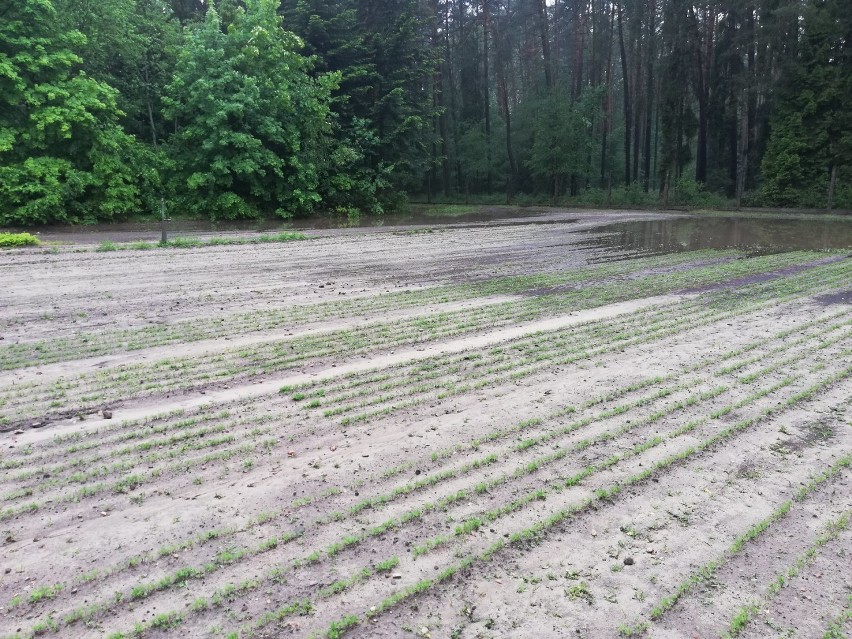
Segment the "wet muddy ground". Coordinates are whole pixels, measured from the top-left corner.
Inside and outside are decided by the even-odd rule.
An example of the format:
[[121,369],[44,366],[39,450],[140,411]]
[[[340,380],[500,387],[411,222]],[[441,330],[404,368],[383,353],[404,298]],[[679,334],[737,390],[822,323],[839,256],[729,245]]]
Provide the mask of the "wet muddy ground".
[[847,225],[797,227],[744,220],[677,220],[652,212],[498,211],[479,218],[372,228],[310,230],[307,242],[96,252],[99,241],[157,239],[156,227],[41,233],[59,245],[0,252],[0,534],[0,636],[5,637],[654,637],[842,637],[852,632],[852,579],[846,566],[852,551],[852,263]]

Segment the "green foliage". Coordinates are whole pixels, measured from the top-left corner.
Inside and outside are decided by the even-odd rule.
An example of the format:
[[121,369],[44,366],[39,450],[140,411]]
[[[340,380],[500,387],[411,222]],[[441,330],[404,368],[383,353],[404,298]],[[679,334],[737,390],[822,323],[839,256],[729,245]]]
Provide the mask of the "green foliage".
[[358,617],[350,614],[339,620],[334,621],[330,624],[326,634],[327,639],[338,639],[344,636],[347,630],[357,625],[360,621]]
[[592,121],[600,99],[600,91],[585,91],[580,100],[572,100],[566,95],[555,92],[536,102],[534,109],[533,141],[527,164],[533,175],[546,181],[554,197],[559,197],[565,190],[571,177],[586,178],[592,173],[590,161],[593,146]]
[[[836,176],[833,204],[852,208],[852,72],[846,25],[852,22],[852,4],[843,0],[809,0],[784,9],[800,26],[789,30],[772,4],[720,8],[715,35],[673,0],[664,0],[653,13],[634,3],[594,8],[576,36],[596,44],[576,57],[553,54],[548,69],[558,81],[546,80],[543,63],[548,55],[539,39],[539,11],[513,10],[508,3],[367,2],[363,0],[99,0],[25,0],[7,3],[0,24],[0,226],[111,221],[133,214],[158,215],[163,198],[169,213],[206,218],[288,217],[322,210],[357,223],[361,215],[404,210],[407,194],[443,187],[443,200],[501,203],[510,195],[517,204],[659,205],[662,186],[668,184],[668,204],[720,207],[734,194],[745,99],[749,103],[743,205],[825,207],[832,174]],[[570,15],[545,3],[553,51],[559,50],[555,35],[570,27]],[[771,65],[748,63],[749,51],[776,51]]]
[[690,175],[683,175],[675,181],[669,199],[669,203],[676,204],[709,207],[725,207],[728,203],[725,198],[716,194],[708,192],[702,184],[698,182]]
[[165,242],[152,243],[143,241],[119,244],[111,241],[102,241],[96,249],[96,252],[105,252],[135,250],[151,250],[155,248],[169,248],[188,249],[205,247],[276,243],[305,240],[309,237],[299,232],[281,232],[271,235],[265,234],[254,237],[214,237],[206,241],[198,238],[186,237],[177,237]]
[[134,140],[120,129],[116,90],[78,70],[81,59],[77,52],[87,41],[78,30],[56,30],[57,12],[48,0],[24,0],[8,5],[0,25],[0,225],[88,221],[98,219],[113,219],[137,209],[140,197],[126,158]]
[[38,238],[28,233],[0,233],[0,248],[16,248],[28,246],[36,246],[41,243]]
[[376,572],[387,572],[393,569],[398,566],[400,562],[396,556],[391,558],[383,561],[376,564],[375,567]]
[[852,19],[852,5],[841,0],[825,0],[807,3],[804,14],[801,55],[786,66],[780,99],[771,122],[771,134],[762,164],[763,185],[762,194],[768,204],[786,206],[824,206],[827,202],[829,182],[832,167],[852,167],[852,118],[848,106],[849,97],[852,93],[852,55],[844,40],[848,35],[848,25]]
[[167,136],[167,123],[163,120],[161,98],[164,87],[173,74],[175,56],[181,42],[180,26],[173,14],[170,0],[100,0],[96,2],[80,2],[76,0],[54,0],[60,21],[69,29],[79,29],[87,39],[81,49],[82,69],[89,76],[106,83],[118,90],[118,105],[124,113],[123,123],[127,132],[155,146]]
[[306,51],[315,56],[318,70],[339,73],[339,87],[333,94],[332,109],[335,144],[330,153],[320,190],[326,208],[333,210],[350,207],[374,214],[402,205],[401,190],[419,187],[422,174],[430,165],[430,146],[434,138],[431,118],[436,113],[431,96],[423,88],[433,70],[435,62],[426,35],[427,24],[418,2],[413,0],[390,3],[367,3],[356,0],[285,0],[281,3],[286,25],[304,38]]
[[335,73],[310,78],[311,60],[297,52],[302,43],[295,35],[282,29],[274,0],[248,0],[245,9],[239,8],[225,34],[215,8],[209,8],[204,24],[190,31],[177,62],[175,76],[164,99],[166,117],[175,120],[179,129],[170,142],[175,167],[172,183],[182,210],[216,219],[254,218],[271,213],[281,217],[311,211],[319,202],[319,180],[329,141],[329,98],[339,79]]

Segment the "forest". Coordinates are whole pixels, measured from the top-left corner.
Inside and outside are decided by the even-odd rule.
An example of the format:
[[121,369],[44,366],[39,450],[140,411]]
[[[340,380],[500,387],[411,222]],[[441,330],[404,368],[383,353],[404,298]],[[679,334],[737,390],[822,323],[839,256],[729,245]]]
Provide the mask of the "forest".
[[212,220],[302,216],[317,212],[354,216],[400,210],[410,201],[648,206],[852,208],[852,4],[846,0],[430,0],[217,0],[4,0],[0,6],[0,226],[104,222],[167,214]]

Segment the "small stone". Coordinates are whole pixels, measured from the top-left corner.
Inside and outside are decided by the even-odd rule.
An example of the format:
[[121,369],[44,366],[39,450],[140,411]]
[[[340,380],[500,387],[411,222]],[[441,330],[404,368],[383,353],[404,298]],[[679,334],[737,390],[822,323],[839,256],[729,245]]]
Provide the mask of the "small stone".
[[597,532],[597,531],[593,529],[591,532],[591,536],[594,537],[596,537],[598,533]]
[[19,435],[24,433],[24,431],[20,429],[19,429],[15,431],[14,432],[15,435]]
[[402,575],[398,573],[395,573],[392,578],[396,580],[401,579],[402,579]]
[[101,511],[100,514],[103,518],[104,517],[108,516],[108,512],[106,511]]
[[634,564],[634,560],[633,558],[628,556],[623,560],[624,565],[625,565],[629,566]]
[[106,409],[102,411],[102,415],[104,419],[111,419],[113,418],[113,414],[111,410],[106,410]]

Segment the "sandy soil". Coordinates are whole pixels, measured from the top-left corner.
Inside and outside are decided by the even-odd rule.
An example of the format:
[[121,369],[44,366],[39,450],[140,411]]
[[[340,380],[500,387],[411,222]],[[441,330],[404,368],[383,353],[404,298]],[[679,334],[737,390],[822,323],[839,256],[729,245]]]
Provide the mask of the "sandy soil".
[[[7,637],[547,637],[712,637],[726,633],[744,606],[753,611],[736,633],[744,637],[824,637],[832,623],[844,627],[852,586],[847,569],[852,546],[852,309],[847,301],[852,261],[842,254],[788,256],[782,264],[705,283],[709,272],[731,267],[731,254],[666,257],[609,276],[582,278],[583,269],[633,256],[590,248],[584,231],[614,219],[647,219],[652,213],[550,212],[492,223],[313,232],[315,240],[275,245],[97,253],[87,244],[1,253],[0,357],[11,363],[0,374],[0,410],[7,418],[0,464],[0,636]],[[298,362],[262,374],[240,369],[239,352],[274,353],[325,339]],[[614,283],[624,287],[626,299],[562,308],[558,296],[581,296]],[[55,347],[53,361],[13,360],[13,346]],[[491,283],[507,276],[530,277],[530,285],[511,294],[489,294]],[[176,326],[187,339],[146,343],[146,326]],[[145,394],[133,389],[166,377],[162,360],[175,366],[173,386]],[[691,274],[666,293],[648,294],[650,280]],[[449,322],[441,338],[402,329],[438,320]],[[100,383],[116,390],[107,412],[92,413]],[[384,341],[354,349],[351,337],[365,325]],[[8,406],[44,406],[43,412],[16,422]],[[540,286],[542,275],[578,275],[570,284]],[[89,342],[106,346],[93,355],[74,344]]]

